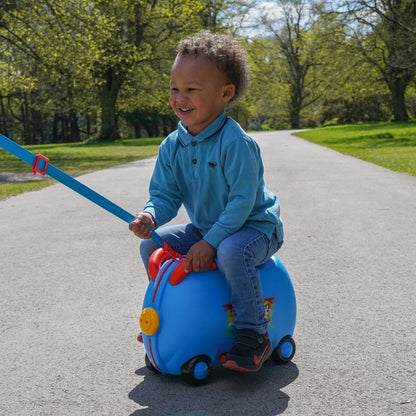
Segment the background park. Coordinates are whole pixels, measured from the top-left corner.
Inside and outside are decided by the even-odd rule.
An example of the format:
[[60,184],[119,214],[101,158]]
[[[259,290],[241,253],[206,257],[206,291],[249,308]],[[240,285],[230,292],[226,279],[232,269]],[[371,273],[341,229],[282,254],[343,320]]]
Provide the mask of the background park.
[[[170,68],[178,40],[203,28],[231,33],[240,38],[247,50],[252,72],[250,93],[245,101],[229,109],[229,113],[248,131],[258,131],[307,128],[312,130],[299,134],[304,138],[400,172],[416,176],[416,6],[413,0],[383,1],[347,1],[327,2],[296,0],[267,2],[240,0],[193,1],[115,0],[82,0],[68,2],[64,0],[9,0],[2,2],[0,12],[0,132],[32,151],[46,154],[55,165],[71,174],[78,174],[155,155],[162,138],[175,128],[177,121],[168,104]],[[47,182],[1,183],[0,198],[44,186]],[[0,149],[0,172],[27,172],[27,166]]]
[[[267,362],[260,372],[244,376],[216,368],[209,383],[196,389],[173,376],[159,376],[146,369],[144,347],[136,341],[147,278],[137,252],[138,241],[119,220],[62,185],[31,174],[31,167],[0,148],[0,374],[0,415],[260,416],[385,416],[414,416],[416,412],[416,284],[416,232],[416,4],[414,0],[392,0],[313,2],[299,1],[71,0],[1,0],[0,5],[0,132],[33,152],[45,154],[55,166],[73,175],[83,174],[79,180],[134,213],[145,203],[159,143],[177,123],[168,106],[169,73],[178,40],[203,28],[235,34],[244,43],[252,68],[251,90],[246,100],[228,111],[251,133],[262,149],[267,188],[279,196],[285,227],[285,244],[277,254],[289,271],[296,293],[295,359],[282,367]],[[184,209],[174,221],[188,222]],[[38,192],[24,192],[42,187]]]

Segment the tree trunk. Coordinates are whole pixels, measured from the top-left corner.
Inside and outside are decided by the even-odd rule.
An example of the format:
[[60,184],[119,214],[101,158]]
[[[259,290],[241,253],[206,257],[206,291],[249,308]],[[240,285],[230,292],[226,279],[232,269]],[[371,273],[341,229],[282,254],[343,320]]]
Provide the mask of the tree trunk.
[[52,143],[58,143],[58,129],[59,117],[58,113],[54,113],[53,121],[52,126]]
[[90,137],[91,133],[91,123],[90,116],[88,113],[86,116],[86,131],[87,137]]
[[393,79],[388,83],[391,94],[392,102],[393,121],[407,121],[409,118],[406,107],[405,100],[405,94],[406,88],[408,84],[408,81],[398,77]]
[[133,123],[134,133],[134,137],[137,138],[141,138],[141,124],[139,122],[135,122]]
[[295,82],[290,86],[290,98],[289,113],[291,129],[298,129],[300,126],[300,113],[302,106],[302,89],[299,85],[301,84],[297,78]]
[[30,117],[33,133],[34,138],[34,142],[37,144],[43,144],[44,142],[44,135],[43,116],[41,112],[32,108],[30,112]]
[[5,136],[9,136],[7,120],[7,114],[5,108],[3,98],[5,97],[1,96],[0,97],[0,111],[1,109],[0,116],[0,132],[2,132]]
[[117,97],[121,87],[122,82],[120,76],[117,76],[111,68],[106,71],[105,81],[99,88],[99,97],[101,109],[101,128],[99,136],[99,141],[106,142],[110,142],[120,138],[117,119],[116,106]]
[[69,114],[70,118],[70,131],[71,141],[74,142],[79,142],[80,140],[80,134],[77,115],[74,109],[71,109]]
[[300,121],[299,112],[297,111],[293,111],[292,109],[290,116],[290,121],[291,129],[299,129],[300,127]]
[[23,94],[21,105],[21,117],[23,129],[22,136],[24,144],[35,144],[34,136],[33,131],[30,120],[29,113],[29,108],[27,96],[26,94]]

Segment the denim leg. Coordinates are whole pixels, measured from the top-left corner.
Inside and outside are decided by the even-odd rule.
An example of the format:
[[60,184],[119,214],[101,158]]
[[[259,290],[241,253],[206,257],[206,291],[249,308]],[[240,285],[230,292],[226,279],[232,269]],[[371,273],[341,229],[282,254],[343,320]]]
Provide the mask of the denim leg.
[[[181,224],[177,225],[173,225],[159,228],[157,232],[164,241],[172,248],[181,254],[186,254],[189,250],[191,246],[202,239],[202,236],[196,227],[191,224]],[[150,239],[141,240],[140,247],[140,254],[147,272],[148,264],[151,254],[160,247]]]
[[260,333],[266,333],[267,321],[265,317],[265,311],[259,273],[257,267],[267,261],[280,247],[282,243],[278,243],[275,233],[269,241],[266,235],[252,228],[244,227],[236,233],[222,241],[218,247],[217,252],[217,262],[220,272],[224,275],[231,290],[231,300],[234,311],[234,323],[237,329],[252,329]]

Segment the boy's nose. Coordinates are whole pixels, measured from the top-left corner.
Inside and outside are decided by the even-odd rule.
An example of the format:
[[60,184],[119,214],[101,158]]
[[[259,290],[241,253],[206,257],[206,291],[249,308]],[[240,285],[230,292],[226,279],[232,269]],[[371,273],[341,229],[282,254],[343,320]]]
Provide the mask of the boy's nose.
[[177,93],[175,99],[176,97],[176,101],[179,102],[184,102],[186,99],[185,95],[182,93]]

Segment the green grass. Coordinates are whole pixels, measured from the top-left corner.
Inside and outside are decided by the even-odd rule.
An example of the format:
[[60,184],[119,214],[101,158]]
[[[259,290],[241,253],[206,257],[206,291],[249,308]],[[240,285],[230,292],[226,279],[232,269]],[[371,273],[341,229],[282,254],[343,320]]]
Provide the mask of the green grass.
[[[416,176],[416,121],[410,122],[393,122],[358,124],[323,127],[295,134],[317,144],[326,146],[343,153],[374,163],[392,170]],[[69,144],[52,144],[36,146],[25,147],[35,153],[41,153],[50,159],[50,163],[70,174],[75,175],[106,168],[150,157],[155,155],[162,138],[152,138],[148,139],[135,139],[103,144],[87,144],[83,143]],[[13,183],[0,184],[0,200],[13,195],[50,185],[53,181]],[[31,167],[19,159],[0,148],[0,171],[7,172],[31,172]]]
[[319,128],[298,133],[296,135],[312,142],[328,147],[345,154],[382,166],[391,170],[416,176],[416,121],[408,122],[390,122],[344,125]]
[[[76,175],[138,160],[150,157],[156,155],[160,143],[162,138],[148,138],[146,139],[135,139],[118,141],[114,143],[96,144],[75,143],[67,144],[51,144],[34,146],[25,146],[25,148],[34,153],[40,153],[50,159],[50,163],[69,174]],[[0,184],[0,199],[1,199],[24,192],[39,189],[49,185],[55,181],[37,181],[35,182],[12,183]],[[11,154],[0,148],[0,171],[4,172],[31,173],[31,167],[27,164]]]
[[44,180],[46,181],[28,182],[14,183],[10,183],[0,184],[0,200],[7,198],[9,196],[15,195],[29,191],[37,190],[50,185],[56,181],[50,180]]

